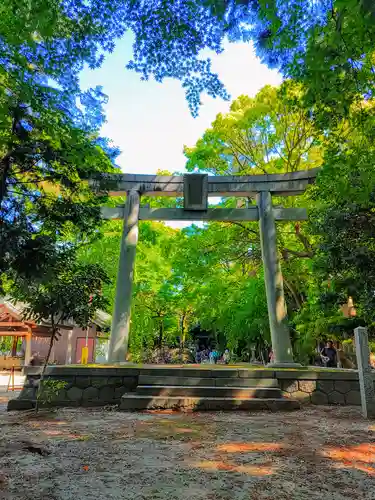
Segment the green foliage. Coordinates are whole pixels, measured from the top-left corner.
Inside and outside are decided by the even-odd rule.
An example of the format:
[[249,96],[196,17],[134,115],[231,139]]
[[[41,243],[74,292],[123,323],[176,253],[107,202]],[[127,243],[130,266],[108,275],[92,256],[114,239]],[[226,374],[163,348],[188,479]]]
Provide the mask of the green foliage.
[[[369,192],[373,183],[372,165],[367,170],[368,175],[361,177],[360,168],[350,171],[349,158],[347,163],[342,163],[341,173],[327,171],[320,181],[319,190],[316,194],[319,200],[324,200],[324,204],[320,203],[319,208],[311,215],[311,230],[318,235],[316,257],[314,261],[314,269],[316,274],[323,279],[329,278],[333,294],[332,300],[336,305],[345,303],[348,296],[353,297],[358,316],[364,319],[368,325],[372,325],[375,319],[374,312],[374,297],[373,286],[375,273],[374,264],[374,211],[373,194]],[[332,194],[334,187],[339,190],[342,185],[343,176],[347,181],[342,197],[336,199],[334,195],[329,199],[324,199],[324,191],[331,187]],[[323,182],[324,186],[320,187]]]
[[96,239],[89,244],[81,246],[78,252],[79,261],[85,264],[95,264],[100,263],[111,282],[103,284],[102,294],[107,300],[111,307],[114,302],[115,286],[117,275],[117,264],[119,256],[121,239],[122,225],[121,221],[106,221],[101,224],[100,232]]
[[[363,98],[372,92],[373,86],[374,49],[373,42],[375,31],[375,24],[373,14],[364,11],[362,2],[341,2],[336,0],[332,9],[327,12],[326,21],[322,26],[317,26],[311,30],[303,65],[294,65],[291,70],[292,75],[303,81],[307,89],[307,105],[315,108],[317,121],[322,128],[331,127],[348,117],[353,107],[364,108]],[[319,70],[319,80],[315,76]]]
[[302,105],[303,89],[292,81],[287,81],[279,88],[266,86],[253,98],[241,96],[231,104],[229,114],[218,114],[211,128],[205,132],[194,148],[185,148],[185,154],[188,159],[186,167],[190,172],[197,168],[219,175],[247,175],[296,171],[320,166],[322,161],[318,134],[314,127],[314,123],[306,110]]
[[94,129],[86,130],[79,128],[68,114],[60,110],[61,96],[54,89],[15,84],[11,89],[3,88],[0,92],[0,117],[2,124],[0,135],[0,163],[1,167],[0,188],[0,275],[13,279],[16,274],[32,274],[36,278],[53,264],[54,247],[59,240],[64,240],[66,245],[75,246],[82,244],[95,234],[95,229],[100,222],[100,204],[103,200],[90,190],[85,180],[94,173],[113,170],[110,158],[98,144]]
[[84,301],[109,279],[98,265],[84,268],[75,261],[76,250],[95,238],[101,221],[100,206],[105,199],[92,191],[87,182],[91,175],[114,171],[113,161],[117,153],[105,139],[99,137],[99,130],[104,120],[102,112],[106,97],[99,88],[81,92],[77,83],[77,75],[85,61],[95,66],[100,59],[98,48],[109,49],[108,31],[104,32],[105,18],[101,26],[91,23],[92,18],[79,9],[72,16],[59,1],[41,0],[36,2],[3,2],[0,7],[0,44],[3,55],[0,60],[0,292],[28,304],[28,315],[34,319],[50,318],[54,321],[74,316],[79,324],[87,324],[95,307],[99,307],[102,301],[93,300],[90,311],[81,305],[79,293]]
[[27,304],[24,317],[38,321],[49,320],[53,329],[63,322],[71,321],[85,329],[93,319],[97,309],[105,309],[108,303],[107,299],[102,294],[103,283],[108,283],[109,279],[99,264],[83,264],[76,261],[75,255],[62,251],[57,257],[54,267],[49,274],[42,275],[38,280],[24,278],[20,276],[16,277],[10,287],[10,293],[13,299]]
[[[21,274],[15,275],[9,287],[9,293],[14,301],[25,303],[24,318],[39,322],[47,322],[50,326],[50,340],[49,347],[42,371],[38,390],[35,410],[38,411],[39,399],[39,394],[44,392],[43,388],[45,371],[48,363],[54,342],[58,339],[59,326],[65,323],[76,324],[82,328],[87,328],[94,318],[97,309],[103,309],[108,306],[108,301],[102,294],[102,286],[110,280],[99,264],[83,264],[77,261],[75,252],[65,250],[55,246],[55,255],[54,266],[41,276],[37,280]],[[55,389],[47,390],[47,396],[42,396],[42,400],[49,396]]]
[[218,285],[211,283],[211,288],[215,287],[215,291],[205,288],[201,296],[201,300],[196,313],[200,320],[203,327],[218,332],[222,332],[225,336],[225,343],[223,347],[229,347],[232,351],[240,353],[244,350],[250,351],[250,345],[264,345],[270,342],[269,326],[263,276],[255,277],[241,276],[237,274],[226,276],[225,281],[220,281]]
[[57,380],[50,378],[48,379],[44,379],[37,391],[37,398],[38,404],[46,405],[51,404],[53,400],[57,398],[59,395],[65,388],[69,384],[66,382],[61,380]]
[[57,0],[21,0],[16,4],[11,0],[4,0],[0,7],[0,43],[4,65],[16,78],[28,80],[37,78],[41,81],[52,78],[64,89],[75,91],[78,86],[78,74],[85,64],[92,68],[98,67],[103,61],[105,54],[112,52],[117,41],[129,30],[134,35],[133,54],[131,61],[124,60],[124,64],[141,74],[142,80],[154,76],[158,82],[170,76],[181,80],[192,112],[196,114],[200,103],[200,94],[205,91],[214,96],[228,97],[223,85],[211,68],[211,61],[207,58],[198,57],[199,52],[206,48],[220,52],[223,39],[227,30],[225,22],[210,14],[206,6],[199,2],[169,0],[144,2],[137,0],[97,0],[61,2]]
[[[178,320],[172,312],[173,304],[173,291],[169,286],[168,281],[171,271],[171,256],[177,249],[174,245],[173,235],[177,232],[159,223],[143,222],[140,226],[140,231],[134,279],[134,294],[132,320],[132,330],[131,345],[134,352],[158,343],[159,336],[163,335],[161,340],[170,338],[171,331],[176,332],[178,325]],[[119,220],[104,223],[101,237],[91,245],[83,247],[79,253],[80,261],[86,264],[93,264],[100,261],[111,280],[103,286],[103,295],[108,302],[108,308],[114,303],[115,286],[120,248],[122,224]]]
[[13,338],[9,336],[3,336],[1,337],[0,338],[0,353],[6,354],[7,353],[11,351],[13,342]]
[[19,77],[23,74],[27,79],[46,76],[57,80],[62,87],[73,89],[77,87],[77,75],[85,63],[92,67],[100,65],[106,53],[111,52],[116,42],[128,29],[134,35],[133,56],[126,66],[138,72],[144,80],[153,77],[158,81],[168,78],[175,78],[181,81],[193,114],[198,112],[201,94],[205,92],[212,96],[228,97],[223,85],[211,67],[211,61],[202,53],[206,48],[219,54],[223,49],[223,42],[227,37],[231,42],[253,40],[259,56],[270,66],[279,68],[284,76],[294,78],[305,85],[308,91],[306,104],[318,107],[322,125],[344,115],[353,103],[357,103],[372,91],[374,20],[374,9],[371,0],[323,0],[319,1],[303,0],[233,0],[229,1],[215,0],[181,1],[171,0],[151,0],[147,2],[136,0],[100,0],[59,2],[55,0],[22,1],[15,4],[10,0],[5,0],[0,7],[0,38],[6,67]]
[[102,51],[112,50],[114,45],[114,39],[123,32],[121,26],[114,23],[115,10],[110,11],[100,2],[91,1],[85,4],[79,1],[67,2],[61,2],[57,0],[36,0],[32,2],[21,0],[16,3],[12,0],[3,0],[0,6],[0,35],[2,50],[8,56],[1,59],[2,64],[16,79],[25,80],[38,78],[42,81],[47,77],[58,81],[59,85],[74,90],[77,86],[77,75],[85,62],[93,68],[103,60]]
[[[313,118],[304,105],[304,92],[302,87],[292,81],[287,81],[279,88],[265,87],[253,99],[243,96],[233,102],[227,115],[219,114],[212,126],[197,143],[194,148],[185,148],[185,153],[188,159],[187,167],[190,171],[196,167],[221,175],[246,175],[293,171],[318,167],[322,164],[325,144],[320,133],[316,129]],[[278,223],[278,238],[279,254],[284,277],[284,285],[289,317],[292,324],[294,314],[303,308],[310,286],[314,279],[311,260],[314,256],[315,237],[308,233],[307,224]],[[208,234],[212,228],[216,235],[212,238],[220,253],[232,266],[234,262],[247,267],[247,272],[258,274],[262,266],[259,239],[258,223],[230,223],[228,224],[209,224],[206,229]],[[309,197],[304,196],[297,198],[275,198],[273,204],[285,206],[299,206],[312,207],[313,203]],[[255,285],[250,286],[249,294],[254,303],[258,302],[254,297],[265,297],[259,291],[264,289],[259,283],[259,290],[255,293]],[[228,206],[245,205],[255,200],[239,201],[223,200],[223,205]],[[240,324],[234,330],[234,338],[240,338],[244,326]],[[265,340],[267,329],[262,327]],[[296,343],[299,335],[294,335]],[[252,309],[246,304],[247,311]],[[247,288],[243,282],[242,289]],[[261,325],[268,324],[264,320]]]

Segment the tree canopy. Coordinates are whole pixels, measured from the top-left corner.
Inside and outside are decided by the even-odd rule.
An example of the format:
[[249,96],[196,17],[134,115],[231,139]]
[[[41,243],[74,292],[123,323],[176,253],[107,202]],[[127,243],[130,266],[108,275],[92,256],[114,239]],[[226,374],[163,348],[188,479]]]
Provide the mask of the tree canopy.
[[292,81],[286,81],[280,89],[269,86],[265,87],[253,98],[241,96],[231,104],[229,113],[218,115],[210,128],[203,135],[194,148],[184,148],[188,161],[186,167],[190,172],[196,168],[219,175],[234,175],[265,174],[294,171],[318,167],[322,164],[322,156],[318,132],[308,112],[301,104],[303,89]]
[[[38,318],[42,304],[52,304],[57,297],[52,284],[61,273],[62,262],[66,261],[65,278],[69,267],[73,282],[85,273],[74,261],[78,248],[97,236],[100,223],[100,206],[104,199],[89,189],[88,178],[96,173],[115,171],[114,161],[119,151],[98,134],[104,121],[103,108],[107,98],[99,87],[82,93],[77,83],[78,73],[85,61],[94,64],[99,47],[106,49],[106,34],[86,20],[69,18],[64,11],[67,6],[59,2],[14,3],[5,1],[0,7],[0,42],[1,48],[0,71],[0,292],[21,301],[29,296],[29,303]],[[87,275],[97,275],[98,282],[106,282],[107,278],[98,265],[87,269]],[[90,38],[91,49],[83,40]],[[94,279],[90,282],[94,290],[97,283]],[[67,314],[66,308],[59,313]]]
[[[87,179],[94,174],[113,170],[111,158],[100,145],[97,129],[88,123],[85,128],[80,127],[70,115],[62,109],[64,102],[64,94],[52,88],[20,84],[10,81],[8,86],[3,87],[0,96],[2,130],[0,134],[0,160],[1,166],[0,189],[0,216],[1,246],[0,273],[15,273],[32,271],[35,278],[55,258],[53,250],[57,241],[64,240],[66,245],[74,246],[81,243],[95,232],[95,227],[100,223],[100,198],[88,188]],[[94,104],[87,103],[88,120]],[[82,117],[87,116],[80,111]]]
[[333,113],[341,116],[349,106],[373,91],[371,74],[373,65],[374,8],[369,0],[323,0],[317,3],[306,0],[229,0],[224,2],[220,0],[153,0],[148,2],[129,0],[92,0],[85,2],[74,0],[60,2],[55,0],[41,0],[36,3],[20,2],[16,5],[9,0],[1,5],[0,39],[4,56],[0,61],[13,76],[17,75],[29,80],[52,78],[65,88],[76,88],[78,84],[77,76],[84,64],[94,67],[100,65],[106,54],[114,49],[117,40],[127,31],[132,32],[134,40],[132,61],[123,61],[144,78],[154,77],[159,81],[169,77],[179,79],[185,89],[188,103],[193,114],[197,114],[202,92],[225,98],[229,97],[223,84],[212,70],[210,59],[201,55],[203,50],[208,49],[218,53],[223,50],[223,41],[253,41],[258,54],[267,65],[280,69],[284,75],[303,82],[308,90],[309,102],[319,106],[326,119]]

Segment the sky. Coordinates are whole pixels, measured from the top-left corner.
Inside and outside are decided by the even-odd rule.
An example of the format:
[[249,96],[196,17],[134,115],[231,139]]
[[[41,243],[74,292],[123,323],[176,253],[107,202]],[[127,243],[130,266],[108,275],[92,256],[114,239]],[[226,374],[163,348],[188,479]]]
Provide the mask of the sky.
[[[194,119],[190,114],[183,89],[178,81],[167,79],[162,83],[140,80],[140,75],[124,68],[132,55],[132,35],[126,35],[117,45],[115,51],[107,57],[101,68],[94,70],[85,69],[80,77],[83,89],[101,85],[109,98],[106,108],[107,123],[103,126],[102,135],[111,139],[122,152],[117,162],[124,173],[153,174],[159,169],[175,172],[184,171],[185,159],[182,151],[184,145],[193,146],[219,113],[228,111],[230,103],[204,95],[199,117]],[[225,43],[225,52],[219,55],[212,53],[212,68],[218,74],[233,99],[242,94],[253,96],[266,84],[278,85],[281,81],[280,75],[275,71],[269,69],[257,59],[251,45],[242,43],[233,44]]]

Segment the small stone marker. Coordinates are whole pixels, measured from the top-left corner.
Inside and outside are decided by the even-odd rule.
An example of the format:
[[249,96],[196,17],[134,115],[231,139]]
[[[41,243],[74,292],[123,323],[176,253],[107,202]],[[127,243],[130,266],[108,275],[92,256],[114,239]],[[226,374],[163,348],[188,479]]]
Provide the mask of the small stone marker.
[[370,352],[369,353],[368,335],[367,328],[361,327],[357,327],[354,331],[355,335],[356,353],[360,388],[362,412],[364,417],[367,418],[375,417],[375,395],[373,374],[369,360]]

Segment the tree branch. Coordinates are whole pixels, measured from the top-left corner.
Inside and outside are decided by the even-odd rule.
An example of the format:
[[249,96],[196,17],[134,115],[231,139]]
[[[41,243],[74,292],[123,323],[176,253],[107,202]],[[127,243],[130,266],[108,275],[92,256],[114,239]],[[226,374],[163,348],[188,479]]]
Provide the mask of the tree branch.
[[246,232],[249,234],[255,235],[258,236],[259,234],[257,231],[250,229],[244,226],[241,222],[235,221],[222,221],[226,224],[232,224],[240,227]]
[[283,248],[281,251],[282,256],[285,261],[288,261],[290,257],[288,256],[291,255],[301,258],[311,258],[315,255],[313,253],[307,252],[301,252],[286,248]]
[[301,300],[298,293],[293,284],[286,279],[285,276],[283,276],[283,280],[285,285],[291,294],[295,302],[298,309],[300,309],[302,306],[303,301],[301,301]]
[[307,252],[313,257],[315,253],[313,248],[311,244],[308,240],[306,236],[301,233],[300,228],[300,224],[296,224],[295,227],[295,233],[297,237],[300,241]]

